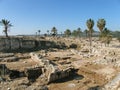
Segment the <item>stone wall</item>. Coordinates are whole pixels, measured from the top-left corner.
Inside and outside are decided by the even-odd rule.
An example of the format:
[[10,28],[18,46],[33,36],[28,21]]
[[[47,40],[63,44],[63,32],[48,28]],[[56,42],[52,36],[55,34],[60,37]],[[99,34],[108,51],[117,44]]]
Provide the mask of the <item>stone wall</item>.
[[23,48],[27,49],[35,47],[35,42],[32,40],[25,40],[21,38],[0,38],[0,48],[1,46],[0,51],[9,50],[23,49],[25,49]]
[[51,41],[41,40],[32,39],[32,40],[21,38],[14,38],[16,37],[12,38],[2,38],[4,37],[0,38],[0,51],[8,51],[9,49],[9,51],[13,50],[26,49],[41,48],[41,49],[46,48],[52,48],[57,46],[57,44],[56,43]]
[[62,79],[66,77],[68,77],[75,73],[76,72],[76,68],[75,70],[71,65],[67,66],[62,65],[64,66],[62,67],[66,67],[64,69],[60,68],[59,65],[53,62],[52,63],[48,60],[46,58],[42,57],[42,55],[34,53],[30,53],[31,58],[32,60],[37,62],[38,64],[38,66],[43,67],[42,70],[42,75],[41,79],[46,79],[47,82],[50,83],[57,80]]

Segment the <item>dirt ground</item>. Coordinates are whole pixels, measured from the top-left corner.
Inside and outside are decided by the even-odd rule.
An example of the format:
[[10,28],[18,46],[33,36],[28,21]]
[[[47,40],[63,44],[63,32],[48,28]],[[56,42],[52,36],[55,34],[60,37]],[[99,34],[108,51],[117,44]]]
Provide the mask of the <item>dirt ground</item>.
[[[81,66],[77,73],[69,77],[65,78],[61,80],[59,80],[55,82],[49,84],[48,86],[49,90],[86,90],[91,87],[94,87],[102,84],[93,82],[93,80],[91,78],[85,77],[85,73],[84,75],[83,72],[80,71],[82,67],[85,67],[85,65],[87,62],[87,60],[84,60],[84,61],[77,55],[70,55],[72,54],[68,51],[60,51],[56,52],[48,52],[47,56],[45,57],[49,59],[49,60],[53,60],[57,58],[57,57],[61,57],[61,58],[57,60],[59,61],[65,61],[61,59],[67,56],[70,59],[66,59],[69,60],[71,62],[75,61],[79,61],[80,62],[80,66]],[[27,67],[31,67],[36,65],[37,63],[32,60],[31,59],[31,58],[27,59],[20,59],[19,61],[15,62],[0,62],[2,64],[6,64],[6,66],[12,70],[17,70],[22,71]],[[24,78],[13,79],[15,80],[13,81],[11,81],[6,85],[6,82],[5,84],[6,86],[2,86],[6,89],[10,87],[15,87],[21,83],[26,82],[28,81],[25,79],[28,79],[24,77]],[[97,69],[96,68],[92,66],[88,66],[90,70],[91,69],[93,68]],[[38,83],[40,82],[36,82],[34,83]],[[2,83],[0,86],[3,85]],[[34,86],[34,85],[35,84],[31,85]],[[39,53],[38,51],[37,53]],[[100,66],[99,68],[101,68]],[[62,68],[62,65],[61,66]],[[93,77],[94,79],[94,76]],[[15,83],[16,82],[18,83]]]
[[[50,90],[94,90],[93,88],[96,87],[94,88],[105,85],[108,81],[112,79],[117,72],[118,68],[113,68],[111,64],[107,65],[92,64],[95,59],[96,61],[99,57],[103,57],[102,56],[94,57],[94,56],[90,58],[82,57],[81,55],[77,54],[76,54],[71,51],[73,49],[68,49],[64,50],[60,49],[55,49],[57,50],[49,51],[48,51],[46,56],[44,57],[47,58],[49,60],[54,61],[54,62],[59,64],[59,67],[62,67],[63,64],[71,64],[76,68],[78,69],[77,73],[66,78],[64,78],[60,80],[58,80],[47,85],[47,86],[49,89]],[[39,87],[40,82],[35,81],[32,85],[28,85],[27,86],[28,82],[26,77],[22,77],[20,78],[16,78],[16,79],[0,83],[0,90],[32,90],[32,89],[30,88],[35,87],[33,90],[40,90]],[[6,65],[9,69],[14,70],[24,71],[25,68],[29,67],[33,67],[38,64],[30,58],[26,58],[28,59],[19,59],[18,61],[14,62],[0,62],[0,64],[6,64]],[[14,55],[18,57],[21,56],[25,55],[29,55],[29,53],[14,53]],[[41,53],[41,51],[37,51],[34,53]],[[96,90],[98,89],[94,89]]]

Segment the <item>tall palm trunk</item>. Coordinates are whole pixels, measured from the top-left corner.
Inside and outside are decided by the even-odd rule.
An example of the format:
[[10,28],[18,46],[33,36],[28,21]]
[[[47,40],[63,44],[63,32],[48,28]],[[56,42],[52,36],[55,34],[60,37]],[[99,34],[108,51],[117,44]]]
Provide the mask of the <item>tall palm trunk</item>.
[[7,33],[8,29],[9,28],[5,27],[5,31],[4,31],[7,38],[8,36],[8,31]]
[[[102,38],[101,35],[102,35],[102,31],[100,29],[99,38],[100,41],[100,38]],[[102,46],[102,40],[101,42],[101,48]]]
[[8,33],[6,31],[5,33],[6,37],[8,37]]
[[92,48],[91,50],[92,42],[92,33],[90,29],[89,32],[89,36],[90,48],[90,54],[91,52]]

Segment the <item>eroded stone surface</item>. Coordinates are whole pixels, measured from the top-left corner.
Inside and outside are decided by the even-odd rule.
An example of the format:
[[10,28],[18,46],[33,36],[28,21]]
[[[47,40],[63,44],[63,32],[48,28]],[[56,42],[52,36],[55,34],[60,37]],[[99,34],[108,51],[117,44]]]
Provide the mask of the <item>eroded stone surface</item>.
[[50,82],[60,79],[70,76],[73,72],[74,74],[74,68],[72,67],[68,67],[65,69],[60,69],[59,66],[53,63],[52,63],[48,60],[44,58],[42,58],[42,56],[38,54],[38,55],[34,53],[30,53],[31,57],[31,58],[37,62],[38,62],[39,65],[44,67],[45,71],[46,72],[43,72],[44,77],[42,78],[47,78],[47,81]]

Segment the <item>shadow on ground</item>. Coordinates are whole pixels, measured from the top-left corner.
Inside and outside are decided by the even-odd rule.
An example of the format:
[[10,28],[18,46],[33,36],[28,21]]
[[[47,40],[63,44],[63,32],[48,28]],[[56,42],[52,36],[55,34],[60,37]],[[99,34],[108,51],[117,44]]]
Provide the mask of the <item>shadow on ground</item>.
[[61,79],[58,80],[53,82],[54,83],[61,83],[74,80],[81,80],[85,77],[82,75],[80,75],[76,73],[68,77]]

